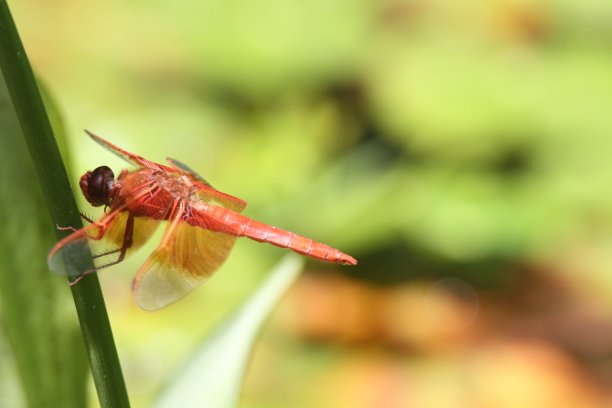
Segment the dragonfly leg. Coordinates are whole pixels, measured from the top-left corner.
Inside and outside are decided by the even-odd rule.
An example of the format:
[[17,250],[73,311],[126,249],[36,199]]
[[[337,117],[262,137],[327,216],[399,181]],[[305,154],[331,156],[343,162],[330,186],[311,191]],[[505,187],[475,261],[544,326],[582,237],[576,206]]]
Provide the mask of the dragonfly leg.
[[93,256],[94,259],[116,253],[120,253],[117,259],[113,261],[95,268],[87,270],[82,273],[73,281],[69,282],[69,286],[73,286],[82,280],[87,275],[119,263],[123,261],[128,249],[133,245],[134,220],[134,216],[130,214],[127,221],[122,244],[120,248],[97,254]]
[[85,220],[91,224],[95,223],[96,222],[85,214],[86,213],[80,212],[80,217]]
[[70,226],[66,227],[62,227],[58,225],[60,224],[56,224],[56,228],[61,231],[65,231],[68,230],[74,232],[78,231],[78,229]]
[[[78,229],[74,227],[69,226],[67,227],[62,227],[58,225],[60,224],[56,224],[56,228],[61,231],[63,231],[70,230],[68,231],[76,232]],[[91,224],[95,223],[95,221],[82,212],[80,212],[80,217],[85,220],[89,223]]]
[[130,214],[128,217],[121,247],[114,250],[109,251],[99,254],[95,254],[93,258],[98,258],[109,255],[115,253],[119,253],[118,259],[114,261],[96,268],[98,270],[113,265],[120,263],[124,259],[128,249],[132,246],[133,242],[134,222],[134,216]]
[[82,280],[85,276],[97,271],[95,269],[91,269],[84,272],[80,275],[74,280],[69,282],[68,285],[71,287],[75,285]]

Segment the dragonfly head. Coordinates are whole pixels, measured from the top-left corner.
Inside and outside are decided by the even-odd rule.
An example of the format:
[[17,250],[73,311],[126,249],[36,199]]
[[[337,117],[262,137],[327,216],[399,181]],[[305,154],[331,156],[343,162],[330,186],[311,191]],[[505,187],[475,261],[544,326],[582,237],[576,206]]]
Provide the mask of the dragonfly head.
[[112,194],[115,183],[113,170],[106,166],[101,166],[93,170],[86,173],[81,177],[79,185],[87,201],[94,206],[110,205],[112,198]]

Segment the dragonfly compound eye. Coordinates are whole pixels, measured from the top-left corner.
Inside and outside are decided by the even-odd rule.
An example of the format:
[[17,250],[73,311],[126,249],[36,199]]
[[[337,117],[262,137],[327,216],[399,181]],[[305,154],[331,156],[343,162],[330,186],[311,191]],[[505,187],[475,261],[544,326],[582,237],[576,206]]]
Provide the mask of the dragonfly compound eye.
[[80,186],[85,197],[93,206],[110,205],[110,194],[114,184],[114,174],[110,168],[106,166],[100,166],[94,170],[86,173],[81,177]]

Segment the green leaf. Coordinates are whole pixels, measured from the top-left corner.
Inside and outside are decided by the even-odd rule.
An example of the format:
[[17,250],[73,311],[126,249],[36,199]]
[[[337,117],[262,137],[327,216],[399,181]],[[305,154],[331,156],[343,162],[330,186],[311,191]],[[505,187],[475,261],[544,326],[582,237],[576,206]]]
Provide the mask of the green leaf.
[[2,230],[0,237],[0,305],[2,310],[1,321],[3,332],[11,349],[21,381],[21,386],[29,406],[80,407],[85,405],[86,371],[87,366],[83,345],[79,338],[76,316],[72,307],[67,282],[47,272],[46,255],[55,240],[45,201],[23,138],[4,83],[0,77],[0,173],[3,179],[0,185],[0,223]]
[[224,408],[236,407],[238,401],[241,386],[250,353],[258,332],[269,313],[299,274],[303,265],[303,259],[293,254],[289,254],[281,261],[255,293],[242,305],[237,312],[225,321],[217,331],[210,336],[197,352],[191,356],[189,362],[181,372],[159,397],[155,405],[158,408],[170,408],[182,406],[194,406]]
[[[78,347],[74,347],[74,355],[62,353],[62,336],[71,336],[69,332],[64,333],[57,319],[50,318],[61,311],[54,300],[61,288],[53,289],[53,285],[66,285],[65,281],[53,281],[44,265],[45,255],[51,244],[53,231],[59,239],[67,233],[56,230],[55,226],[77,226],[81,224],[78,211],[47,113],[26,54],[13,21],[6,1],[0,0],[0,66],[10,101],[5,97],[2,104],[6,113],[14,107],[14,114],[8,120],[2,135],[3,168],[2,177],[3,198],[2,219],[3,232],[2,265],[1,275],[3,319],[9,341],[13,347],[24,388],[32,406],[62,406],[55,398],[48,381],[75,381],[57,392],[81,392],[69,389],[83,385],[83,374],[77,379],[53,364],[58,358],[68,365],[78,362]],[[129,406],[127,393],[97,276],[91,273],[71,289],[101,406]],[[54,368],[49,378],[37,373],[40,363]],[[94,267],[90,254],[83,254],[82,261]],[[37,344],[42,349],[27,349],[29,344]],[[47,330],[54,334],[48,338],[41,335]],[[42,203],[46,203],[48,213],[42,210]],[[15,280],[22,280],[24,285],[18,286]],[[39,382],[29,382],[36,377]],[[81,399],[76,405],[83,406]]]

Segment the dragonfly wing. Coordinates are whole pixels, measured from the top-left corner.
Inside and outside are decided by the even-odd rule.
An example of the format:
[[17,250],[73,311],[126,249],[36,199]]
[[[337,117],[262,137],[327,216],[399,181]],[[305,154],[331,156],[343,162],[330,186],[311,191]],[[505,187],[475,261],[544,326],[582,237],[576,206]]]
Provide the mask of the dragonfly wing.
[[176,159],[171,158],[167,158],[167,160],[170,164],[184,173],[190,175],[194,178],[202,183],[207,186],[211,187],[213,186],[198,173],[185,164],[180,161]]
[[238,198],[232,196],[221,192],[211,187],[203,185],[199,185],[200,189],[195,194],[203,201],[207,203],[227,208],[237,213],[242,212],[246,208],[247,202]]
[[184,174],[190,176],[191,180],[199,189],[196,193],[197,196],[205,202],[228,208],[236,212],[242,212],[247,205],[246,201],[222,192],[216,189],[207,181],[203,177],[188,166],[177,159],[167,158],[168,162],[176,169],[177,169]]
[[[159,225],[159,221],[148,217],[131,217],[127,211],[114,211],[105,215],[95,223],[90,224],[74,232],[60,241],[53,247],[48,256],[49,269],[56,273],[76,277],[118,262],[145,243]],[[94,255],[95,268],[92,270],[88,259],[88,250]],[[131,244],[125,248],[122,255],[122,249],[129,240]]]
[[140,156],[125,150],[108,141],[97,135],[87,130],[84,131],[95,141],[103,147],[121,158],[127,162],[134,165],[138,167],[143,167],[150,168],[158,170],[162,170],[165,166],[160,165],[154,162],[148,160]]
[[133,287],[134,298],[141,308],[151,311],[159,309],[178,300],[193,290],[214,273],[224,262],[232,248],[236,237],[190,225],[181,218],[184,213],[180,212],[173,216],[173,221],[169,222],[160,245],[147,260],[134,278]]
[[47,260],[49,269],[55,273],[75,277],[79,276],[92,267],[87,256],[90,248],[88,243],[92,237],[96,237],[103,232],[94,224],[90,224],[74,232],[57,243],[50,251]]

